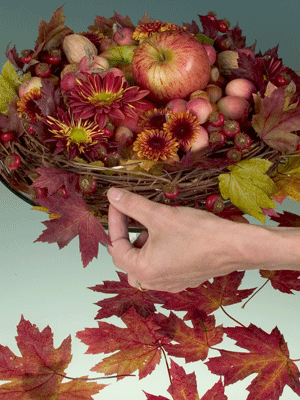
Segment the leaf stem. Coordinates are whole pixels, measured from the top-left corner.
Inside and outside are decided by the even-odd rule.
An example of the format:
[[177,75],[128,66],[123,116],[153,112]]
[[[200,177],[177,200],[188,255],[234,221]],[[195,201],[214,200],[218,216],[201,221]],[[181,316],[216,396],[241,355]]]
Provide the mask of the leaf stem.
[[172,384],[172,379],[169,366],[168,363],[167,357],[165,351],[163,347],[161,346],[160,348],[163,354],[165,361],[167,369],[170,382],[171,386]]
[[264,284],[252,294],[242,306],[241,308],[244,308],[246,305],[258,292],[269,282],[270,278],[268,278]]
[[221,306],[220,307],[225,314],[236,323],[245,328],[246,328],[245,325],[244,325],[240,322],[234,318],[228,313],[227,312],[224,308],[225,307]]

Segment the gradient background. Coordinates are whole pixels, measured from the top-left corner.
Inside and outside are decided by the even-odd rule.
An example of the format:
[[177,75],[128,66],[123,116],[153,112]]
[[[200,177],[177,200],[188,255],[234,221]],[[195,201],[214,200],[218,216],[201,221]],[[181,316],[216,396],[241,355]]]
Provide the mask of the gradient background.
[[[102,359],[102,355],[84,355],[87,347],[75,337],[76,332],[88,327],[97,327],[97,322],[93,320],[99,308],[93,304],[104,297],[86,288],[99,284],[104,280],[117,280],[116,270],[105,248],[100,246],[99,257],[83,269],[78,248],[78,239],[74,239],[66,248],[59,250],[56,244],[33,243],[43,231],[42,221],[48,219],[45,214],[31,210],[29,205],[12,194],[4,185],[0,184],[0,340],[0,344],[7,346],[19,356],[15,341],[16,329],[22,315],[41,330],[50,325],[54,335],[54,343],[56,348],[71,333],[73,360],[66,372],[70,376],[77,377],[89,374],[90,378],[98,375],[88,371]],[[96,15],[111,17],[115,11],[125,16],[129,16],[135,25],[146,11],[150,17],[180,24],[194,20],[198,23],[198,14],[205,14],[212,9],[217,12],[219,18],[228,18],[234,26],[238,22],[247,40],[247,46],[257,41],[257,50],[265,51],[279,44],[279,55],[285,64],[296,70],[300,69],[299,23],[300,5],[299,0],[275,2],[256,0],[243,3],[231,0],[224,1],[216,0],[207,6],[202,2],[190,0],[154,1],[133,0],[129,2],[112,0],[106,2],[69,0],[64,6],[66,24],[76,32],[86,30],[93,22]],[[300,294],[288,295],[274,290],[268,285],[242,310],[240,304],[226,308],[232,315],[246,325],[252,322],[268,333],[277,325],[288,344],[292,359],[300,359],[300,327],[299,320]],[[52,12],[62,5],[61,1],[42,2],[33,0],[21,1],[11,0],[0,8],[0,67],[5,63],[5,47],[16,45],[19,54],[23,48],[33,48],[40,18],[49,21]],[[135,377],[126,378],[118,382],[114,380],[98,381],[111,384],[93,398],[97,399],[132,400],[142,400],[146,398],[142,391],[171,398],[166,391],[169,385],[166,368],[163,361],[150,376],[140,381]],[[200,362],[187,364],[186,372],[196,372],[200,398],[218,380],[218,376],[210,374],[205,365]],[[225,388],[229,400],[246,399],[248,393],[245,389],[256,375],[252,375],[243,381]],[[264,281],[255,270],[247,273],[241,288],[259,287]],[[300,214],[300,204],[287,199],[277,211],[286,210]],[[221,312],[216,312],[217,323],[232,326],[231,321]],[[281,398],[285,400],[292,400],[299,397],[287,386]],[[221,347],[237,350],[232,341],[225,339]],[[219,356],[218,352],[210,350],[209,357]],[[109,319],[108,322],[123,326],[118,320]],[[184,365],[181,359],[175,359],[179,364]],[[251,219],[254,224],[258,221]]]

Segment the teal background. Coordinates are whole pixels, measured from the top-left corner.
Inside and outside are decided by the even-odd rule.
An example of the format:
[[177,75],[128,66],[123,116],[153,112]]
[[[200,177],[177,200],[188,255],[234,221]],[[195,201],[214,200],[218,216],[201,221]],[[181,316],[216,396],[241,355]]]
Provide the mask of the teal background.
[[[101,360],[102,355],[84,355],[87,347],[74,337],[76,332],[88,327],[97,327],[97,322],[93,320],[99,308],[94,304],[103,297],[87,288],[99,284],[104,280],[117,280],[116,270],[105,248],[100,246],[99,256],[83,270],[78,249],[78,239],[74,239],[66,248],[59,250],[56,244],[33,243],[43,231],[44,225],[40,223],[48,218],[45,214],[31,210],[29,205],[12,194],[4,185],[0,184],[0,342],[19,355],[15,341],[16,329],[22,314],[41,330],[48,325],[53,329],[55,347],[58,347],[64,338],[71,334],[73,359],[67,371],[68,375],[76,377],[86,375],[96,377],[96,373],[89,373],[89,369]],[[115,11],[124,16],[128,15],[135,25],[146,11],[150,17],[180,24],[194,20],[198,23],[198,14],[205,14],[211,9],[217,12],[219,18],[228,18],[234,26],[238,22],[247,40],[247,46],[257,41],[257,50],[265,51],[279,44],[279,54],[285,64],[296,70],[300,69],[299,25],[300,5],[299,1],[285,1],[278,3],[263,1],[239,2],[230,0],[209,2],[207,7],[204,2],[187,0],[183,1],[121,1],[111,0],[106,2],[100,1],[67,1],[64,6],[66,24],[76,32],[87,29],[93,22],[96,15],[111,17]],[[246,325],[252,322],[269,333],[277,325],[288,344],[292,359],[300,359],[300,326],[299,322],[300,294],[288,295],[274,290],[268,285],[242,310],[240,304],[226,308],[229,313]],[[44,2],[29,0],[25,2],[11,0],[0,7],[0,67],[5,63],[5,47],[16,45],[17,51],[34,46],[40,17],[48,22],[52,12],[63,4],[59,1]],[[169,385],[166,369],[163,361],[150,376],[140,381],[134,377],[121,380],[98,381],[111,384],[93,398],[95,399],[142,400],[146,398],[142,391],[171,398],[166,391]],[[186,364],[186,372],[196,371],[200,398],[218,380],[218,376],[211,375],[203,363]],[[254,377],[252,376],[225,389],[229,400],[246,399],[248,393],[246,388]],[[259,287],[264,281],[256,271],[246,273],[242,288]],[[300,214],[300,204],[287,199],[277,211],[286,210]],[[231,322],[221,311],[216,313],[217,323],[232,326]],[[292,400],[299,397],[286,386],[281,399]],[[220,346],[237,350],[227,338]],[[218,356],[217,352],[210,351],[209,357]],[[118,320],[107,320],[121,326]],[[184,365],[181,359],[175,359],[179,364]]]

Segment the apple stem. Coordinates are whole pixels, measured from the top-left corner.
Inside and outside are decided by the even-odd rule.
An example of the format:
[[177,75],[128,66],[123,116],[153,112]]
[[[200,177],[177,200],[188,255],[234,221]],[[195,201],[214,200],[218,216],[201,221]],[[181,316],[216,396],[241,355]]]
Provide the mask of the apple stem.
[[165,57],[164,55],[158,47],[148,38],[146,38],[145,41],[154,48],[160,57],[161,59],[161,61],[165,61]]

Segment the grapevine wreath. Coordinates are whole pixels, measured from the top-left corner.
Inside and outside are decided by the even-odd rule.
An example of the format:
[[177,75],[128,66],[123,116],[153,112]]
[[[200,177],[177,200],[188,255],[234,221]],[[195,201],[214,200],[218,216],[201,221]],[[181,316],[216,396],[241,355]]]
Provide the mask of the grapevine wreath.
[[[6,49],[7,61],[3,67],[0,79],[0,168],[2,182],[16,194],[39,210],[46,211],[50,217],[45,223],[46,228],[37,240],[50,243],[57,242],[61,249],[79,234],[82,259],[84,267],[98,254],[99,243],[110,244],[106,231],[108,210],[107,189],[113,186],[124,188],[159,203],[205,209],[221,217],[248,223],[243,214],[249,214],[264,223],[267,215],[282,225],[293,226],[298,218],[292,213],[281,215],[274,210],[287,196],[300,202],[300,158],[299,154],[300,128],[300,78],[296,72],[284,65],[278,55],[278,46],[263,53],[256,52],[255,45],[246,46],[246,39],[238,25],[232,27],[227,19],[219,20],[214,12],[199,16],[202,28],[194,21],[180,25],[152,19],[146,14],[134,25],[129,18],[116,13],[112,18],[96,17],[94,23],[84,32],[75,33],[66,25],[62,7],[53,13],[49,22],[40,21],[34,49],[17,52],[15,47]],[[138,231],[143,228],[137,221],[129,220],[130,230]]]

